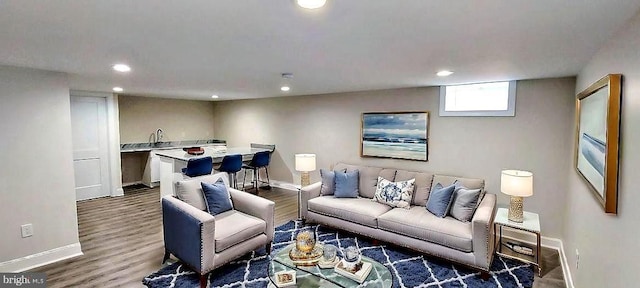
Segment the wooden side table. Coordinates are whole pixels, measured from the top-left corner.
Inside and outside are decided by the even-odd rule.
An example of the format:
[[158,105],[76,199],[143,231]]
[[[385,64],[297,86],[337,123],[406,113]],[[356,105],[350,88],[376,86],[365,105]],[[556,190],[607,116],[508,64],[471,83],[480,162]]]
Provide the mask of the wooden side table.
[[[498,255],[509,258],[515,259],[535,265],[538,270],[538,275],[541,276],[540,256],[541,254],[541,240],[539,216],[535,213],[527,212],[523,212],[523,223],[513,222],[508,220],[508,208],[498,208],[494,222],[494,231],[499,232],[495,234],[497,238],[495,250]],[[535,234],[536,236],[536,246],[533,250],[533,256],[518,253],[508,248],[507,247],[503,253],[503,229],[504,227]],[[532,248],[528,245],[516,240],[517,245]]]

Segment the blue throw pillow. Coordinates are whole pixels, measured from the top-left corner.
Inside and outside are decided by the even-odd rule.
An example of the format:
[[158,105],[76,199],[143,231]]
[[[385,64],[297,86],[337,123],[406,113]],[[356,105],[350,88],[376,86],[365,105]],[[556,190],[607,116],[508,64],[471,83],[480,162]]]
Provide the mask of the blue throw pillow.
[[201,182],[201,186],[203,191],[203,195],[205,199],[206,208],[209,213],[214,216],[223,212],[233,209],[231,202],[229,193],[223,180],[221,178],[213,184]]
[[334,196],[337,198],[357,198],[359,193],[358,185],[359,175],[359,170],[352,170],[354,171],[347,172],[335,171],[335,187]]
[[320,194],[323,195],[330,195],[334,194],[335,188],[335,172],[330,170],[320,169],[321,183],[321,189]]
[[456,188],[457,183],[453,183],[451,186],[444,187],[438,182],[431,191],[426,205],[426,209],[430,212],[438,217],[443,218],[447,215],[453,198],[453,194]]

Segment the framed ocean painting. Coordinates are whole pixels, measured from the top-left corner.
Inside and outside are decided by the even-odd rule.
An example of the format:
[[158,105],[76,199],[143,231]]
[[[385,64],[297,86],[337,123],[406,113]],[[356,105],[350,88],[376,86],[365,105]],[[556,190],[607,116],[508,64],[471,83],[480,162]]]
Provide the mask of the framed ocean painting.
[[424,161],[428,161],[428,132],[429,112],[372,112],[372,113],[362,113],[361,140],[361,157],[376,157],[402,159]]
[[619,152],[619,137],[621,90],[621,74],[610,74],[593,84],[584,91],[578,94],[576,102],[576,143],[575,160],[576,170],[589,187],[595,197],[601,204],[606,213],[617,213],[618,164]]

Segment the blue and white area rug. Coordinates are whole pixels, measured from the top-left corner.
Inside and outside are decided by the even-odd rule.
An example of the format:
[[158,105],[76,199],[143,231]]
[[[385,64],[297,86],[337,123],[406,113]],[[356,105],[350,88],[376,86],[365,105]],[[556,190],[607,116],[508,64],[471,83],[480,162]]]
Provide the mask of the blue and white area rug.
[[[485,281],[480,278],[480,273],[433,257],[425,256],[417,252],[407,250],[389,245],[373,245],[368,239],[344,232],[335,230],[314,224],[320,242],[336,245],[341,249],[353,245],[359,248],[364,256],[369,257],[387,266],[393,276],[393,287],[466,287],[470,288],[481,287],[498,287],[502,288],[521,287],[532,287],[534,275],[532,266],[521,262],[495,256],[493,262],[489,279]],[[215,270],[209,274],[209,287],[266,287],[269,282],[267,274],[270,256],[262,249],[248,254],[237,260]],[[149,287],[199,287],[199,275],[178,262],[167,266],[143,279],[142,283]],[[292,243],[297,229],[301,226],[299,222],[292,221],[276,228],[272,254]]]

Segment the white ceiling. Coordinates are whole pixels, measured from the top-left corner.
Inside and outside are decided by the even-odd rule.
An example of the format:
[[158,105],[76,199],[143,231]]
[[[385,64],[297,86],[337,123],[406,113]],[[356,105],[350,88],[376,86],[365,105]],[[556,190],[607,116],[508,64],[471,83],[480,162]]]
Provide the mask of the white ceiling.
[[[608,38],[640,10],[640,0],[546,0],[524,1],[502,0],[394,0],[329,0],[324,9],[313,11],[298,8],[292,0],[212,0],[190,1],[126,0],[64,0],[48,1],[26,0],[0,0],[0,64],[68,72],[72,89],[110,91],[113,86],[123,86],[126,94],[195,99],[210,99],[211,94],[221,95],[220,100],[324,93],[476,82],[568,76],[575,75]],[[294,73],[289,94],[280,91],[282,72]],[[126,75],[115,73],[110,67],[117,62],[129,63],[134,71]],[[451,69],[456,73],[446,78],[434,76],[439,69]]]

